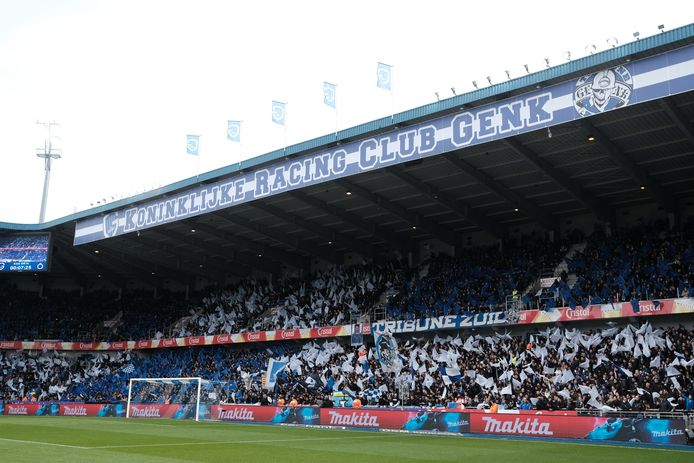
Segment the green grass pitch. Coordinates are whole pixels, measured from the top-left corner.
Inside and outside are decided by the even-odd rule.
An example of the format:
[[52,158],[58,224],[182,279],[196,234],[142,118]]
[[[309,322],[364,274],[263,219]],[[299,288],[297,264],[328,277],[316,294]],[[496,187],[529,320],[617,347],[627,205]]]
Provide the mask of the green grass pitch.
[[0,416],[0,462],[90,463],[109,462],[265,462],[280,463],[303,462],[338,463],[440,462],[535,463],[662,462],[674,463],[694,461],[694,451],[579,444],[564,442],[526,441],[456,436],[351,431],[311,428],[187,421],[54,417],[22,417]]

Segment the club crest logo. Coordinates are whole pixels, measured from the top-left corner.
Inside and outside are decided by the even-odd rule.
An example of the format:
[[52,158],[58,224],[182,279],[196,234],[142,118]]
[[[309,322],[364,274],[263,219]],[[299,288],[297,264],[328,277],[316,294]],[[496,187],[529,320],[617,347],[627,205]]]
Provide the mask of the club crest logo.
[[623,66],[612,68],[584,76],[577,80],[573,98],[574,106],[577,112],[583,117],[602,113],[628,105],[633,89],[633,79],[628,69]]
[[329,106],[334,106],[335,104],[335,90],[333,87],[327,86],[323,88],[324,98],[324,103]]
[[228,139],[234,141],[240,141],[240,132],[241,128],[240,126],[240,122],[236,121],[228,121],[227,136]]
[[103,221],[103,232],[105,237],[112,237],[116,235],[118,227],[118,213],[111,213],[104,216]]

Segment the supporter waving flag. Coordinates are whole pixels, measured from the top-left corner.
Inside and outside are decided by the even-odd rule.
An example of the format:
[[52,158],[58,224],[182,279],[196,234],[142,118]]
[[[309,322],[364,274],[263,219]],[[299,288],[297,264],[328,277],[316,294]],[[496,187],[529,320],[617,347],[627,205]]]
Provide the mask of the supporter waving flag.
[[398,372],[403,368],[403,364],[401,358],[398,353],[398,349],[397,342],[392,334],[388,331],[380,331],[374,330],[374,340],[377,358],[381,365],[382,370],[388,372]]
[[265,377],[265,382],[264,387],[269,390],[273,390],[277,381],[277,376],[281,371],[285,369],[289,362],[280,360],[270,359],[268,365]]

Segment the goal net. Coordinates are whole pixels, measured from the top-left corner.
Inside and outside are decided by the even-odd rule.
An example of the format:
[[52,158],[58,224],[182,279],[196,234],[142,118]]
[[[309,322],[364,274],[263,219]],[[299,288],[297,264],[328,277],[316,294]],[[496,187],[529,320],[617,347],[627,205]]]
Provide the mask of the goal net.
[[213,405],[233,403],[238,388],[235,382],[209,381],[196,376],[189,378],[131,378],[129,384],[126,417],[131,418],[156,418],[189,419],[201,420],[208,419]]
[[199,409],[202,379],[198,377],[191,378],[131,378],[129,382],[126,416],[128,418],[158,418],[191,419],[199,420]]

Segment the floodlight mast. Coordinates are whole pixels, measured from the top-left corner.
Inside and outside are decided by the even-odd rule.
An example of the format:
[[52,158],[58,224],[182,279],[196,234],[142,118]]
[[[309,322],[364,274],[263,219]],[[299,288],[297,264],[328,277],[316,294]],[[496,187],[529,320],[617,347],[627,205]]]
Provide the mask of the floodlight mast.
[[45,165],[45,171],[43,191],[41,205],[39,220],[39,224],[45,222],[45,214],[47,203],[51,168],[53,159],[58,159],[62,157],[59,149],[53,148],[52,141],[51,130],[52,126],[58,126],[59,124],[55,122],[41,122],[37,121],[36,124],[43,125],[47,132],[47,136],[44,140],[44,148],[37,148],[36,156],[44,159]]

